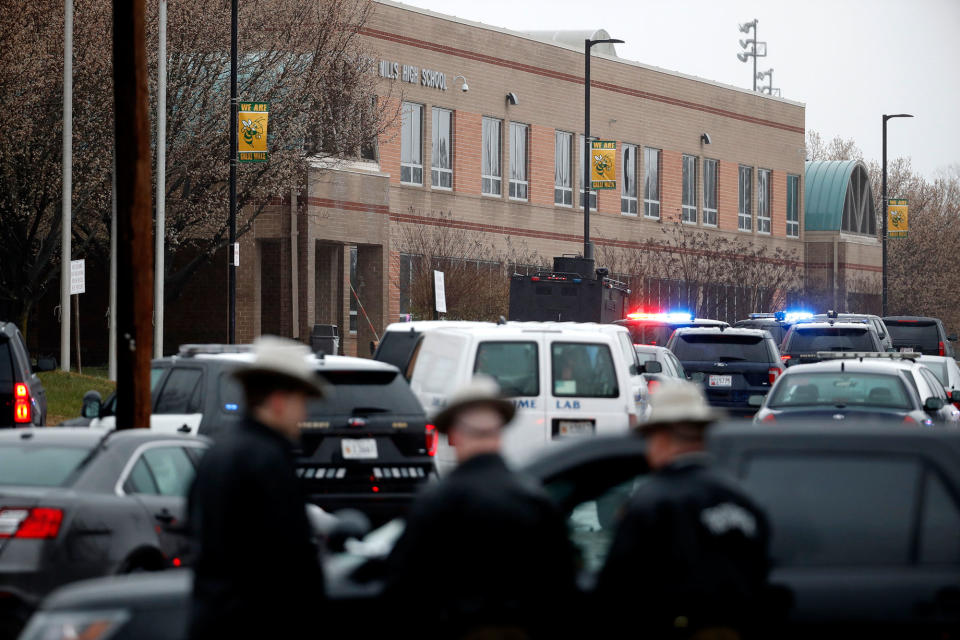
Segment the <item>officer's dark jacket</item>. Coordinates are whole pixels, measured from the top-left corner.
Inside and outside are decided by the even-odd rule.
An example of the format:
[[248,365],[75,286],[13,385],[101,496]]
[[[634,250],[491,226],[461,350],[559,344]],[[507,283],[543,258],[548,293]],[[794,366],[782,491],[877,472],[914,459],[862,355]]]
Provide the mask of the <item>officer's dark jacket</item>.
[[288,637],[323,618],[317,616],[323,602],[323,576],[307,519],[304,499],[296,477],[291,443],[279,433],[249,418],[220,438],[203,457],[189,498],[190,522],[198,549],[191,620],[192,639],[226,637]]
[[765,515],[734,483],[709,470],[705,455],[687,456],[654,474],[642,483],[628,502],[605,564],[599,576],[595,596],[603,618],[613,624],[629,621],[631,627],[640,630],[665,632],[685,622],[690,629],[706,626],[728,626],[747,631],[760,608],[757,604],[764,595],[769,566],[768,557],[769,525]]
[[409,620],[413,620],[420,638],[425,628],[432,637],[455,638],[470,629],[488,626],[518,626],[538,637],[559,637],[549,629],[563,625],[575,587],[574,559],[562,516],[537,483],[510,472],[499,455],[485,454],[467,460],[416,500],[407,519],[407,527],[388,559],[389,577],[385,594],[387,601]]

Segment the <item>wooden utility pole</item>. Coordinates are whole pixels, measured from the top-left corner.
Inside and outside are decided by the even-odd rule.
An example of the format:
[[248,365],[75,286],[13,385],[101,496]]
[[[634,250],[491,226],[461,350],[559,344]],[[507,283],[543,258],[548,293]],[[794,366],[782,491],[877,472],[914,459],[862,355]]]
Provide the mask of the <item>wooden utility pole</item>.
[[116,167],[117,241],[117,428],[150,427],[150,361],[152,352],[153,258],[151,197],[151,158],[145,39],[145,0],[113,0],[113,61]]

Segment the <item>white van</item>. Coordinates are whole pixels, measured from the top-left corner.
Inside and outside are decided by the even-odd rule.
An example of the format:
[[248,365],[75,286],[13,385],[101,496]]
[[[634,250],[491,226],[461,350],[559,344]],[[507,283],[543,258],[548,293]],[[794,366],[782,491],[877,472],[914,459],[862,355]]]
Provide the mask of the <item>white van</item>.
[[[586,323],[512,322],[504,324],[480,327],[438,329],[425,333],[411,359],[411,387],[429,415],[433,415],[446,405],[451,394],[480,372],[496,378],[502,391],[517,406],[517,416],[504,435],[504,454],[510,463],[518,464],[552,443],[573,437],[624,433],[647,415],[646,386],[628,332],[624,327]],[[437,456],[437,468],[442,474],[455,466],[454,454],[442,436]]]

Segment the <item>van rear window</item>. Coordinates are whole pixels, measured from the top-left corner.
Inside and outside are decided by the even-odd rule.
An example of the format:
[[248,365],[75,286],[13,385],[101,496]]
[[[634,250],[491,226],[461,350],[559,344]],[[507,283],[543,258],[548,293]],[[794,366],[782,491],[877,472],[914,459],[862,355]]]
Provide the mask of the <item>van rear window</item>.
[[538,351],[536,342],[481,342],[478,346],[474,369],[474,373],[488,375],[496,379],[504,395],[514,397],[535,396],[539,395],[539,380]]
[[885,321],[895,346],[917,347],[936,351],[940,340],[937,325],[933,322],[905,322]]
[[609,398],[620,396],[615,369],[609,347],[604,344],[572,343],[554,342],[552,347],[553,395],[559,397],[586,397]]

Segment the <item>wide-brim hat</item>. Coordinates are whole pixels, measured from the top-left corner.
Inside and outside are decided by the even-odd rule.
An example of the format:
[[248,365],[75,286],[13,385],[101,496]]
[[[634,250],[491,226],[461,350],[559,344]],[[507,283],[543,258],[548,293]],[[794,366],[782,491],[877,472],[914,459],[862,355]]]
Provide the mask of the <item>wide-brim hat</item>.
[[457,416],[465,410],[481,407],[487,407],[499,413],[503,420],[505,426],[510,423],[516,412],[515,406],[510,402],[502,397],[499,385],[491,376],[479,375],[451,395],[449,403],[433,417],[433,422],[439,433],[447,433],[455,421]]
[[661,429],[669,428],[673,425],[691,425],[704,428],[710,424],[725,417],[725,412],[710,405],[701,386],[691,382],[682,381],[670,382],[665,381],[658,386],[656,391],[650,394],[650,406],[651,410],[648,420],[638,425],[637,429],[641,434]]
[[243,385],[256,384],[262,387],[275,387],[279,389],[293,389],[301,391],[310,396],[320,397],[324,396],[324,385],[312,365],[313,354],[307,346],[295,341],[275,336],[266,335],[258,338],[252,343],[253,362],[249,365],[236,370],[233,374]]

